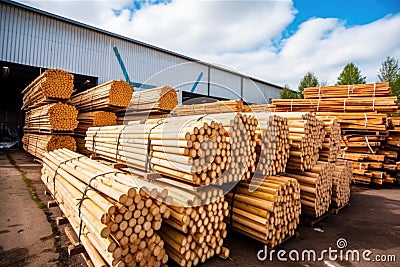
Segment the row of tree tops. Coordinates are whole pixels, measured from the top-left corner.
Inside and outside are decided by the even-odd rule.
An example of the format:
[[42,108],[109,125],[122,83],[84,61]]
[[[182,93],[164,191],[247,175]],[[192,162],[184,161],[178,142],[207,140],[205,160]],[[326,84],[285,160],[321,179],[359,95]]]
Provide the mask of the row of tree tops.
[[[377,77],[380,82],[389,82],[392,90],[392,95],[396,96],[400,99],[400,68],[399,61],[392,57],[388,56],[382,64],[378,72]],[[320,82],[314,73],[309,71],[300,81],[298,88],[298,91],[291,90],[288,86],[285,86],[281,93],[281,99],[290,99],[303,98],[303,92],[304,88],[321,86],[325,86],[327,82]],[[348,63],[343,69],[339,75],[337,79],[337,85],[362,84],[366,84],[366,77],[362,75],[360,69],[353,63]]]

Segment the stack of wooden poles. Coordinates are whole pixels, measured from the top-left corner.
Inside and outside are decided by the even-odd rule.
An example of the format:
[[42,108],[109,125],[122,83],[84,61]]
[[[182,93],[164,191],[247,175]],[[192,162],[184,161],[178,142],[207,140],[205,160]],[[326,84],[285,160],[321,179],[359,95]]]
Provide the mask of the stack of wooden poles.
[[44,72],[33,81],[22,91],[23,97],[23,104],[22,109],[26,110],[43,105],[60,101],[67,101],[69,100],[74,89],[73,79],[73,75],[65,71],[58,69],[49,69]]
[[217,101],[215,102],[199,104],[184,104],[177,106],[173,112],[181,116],[185,116],[203,114],[215,114],[222,113],[243,112],[243,101],[239,99],[237,100]]
[[286,112],[273,113],[273,114],[286,118],[288,122],[290,146],[290,155],[287,164],[287,169],[299,170],[303,171],[312,168],[319,158],[319,148],[321,150],[325,135],[323,123],[314,114],[310,113]]
[[335,162],[340,151],[341,131],[340,125],[335,117],[331,116],[317,116],[318,119],[322,121],[324,126],[325,136],[322,146],[319,152],[319,160],[327,162]]
[[252,178],[251,183],[242,181],[226,197],[230,207],[230,216],[226,218],[226,222],[232,226],[234,230],[268,245],[269,248],[273,248],[281,243],[286,239],[294,235],[298,224],[301,211],[300,196],[300,186],[296,179],[284,176],[264,176]]
[[227,235],[226,224],[223,218],[228,215],[228,203],[221,197],[214,201],[204,205],[193,207],[185,207],[177,205],[172,205],[168,206],[170,213],[170,217],[164,221],[161,229],[160,234],[165,243],[165,248],[169,257],[180,266],[195,266],[204,262],[215,255],[220,255],[224,258],[229,257],[229,250],[222,245]]
[[229,139],[223,126],[214,120],[197,116],[189,118],[185,117],[169,118],[165,120],[147,120],[145,124],[134,120],[127,125],[98,127],[92,127],[87,131],[86,142],[86,148],[99,156],[150,172],[152,171],[195,185],[203,185],[211,183],[221,177],[231,160]]
[[153,185],[151,189],[138,186],[137,178],[73,152],[66,149],[62,149],[46,153],[43,160],[42,179],[48,189],[57,201],[61,210],[68,219],[95,266],[160,266],[167,263],[168,257],[164,248],[164,242],[156,232],[160,229],[163,218],[168,218],[170,213],[166,205],[161,201],[150,196],[150,191],[162,199],[168,198],[166,190],[158,189]]
[[256,167],[257,165],[256,173],[262,176],[268,176],[284,173],[285,171],[290,149],[289,138],[289,127],[287,118],[282,117],[265,112],[261,113],[254,113],[254,116],[257,118],[258,122],[256,133],[256,144],[257,142],[256,151],[257,158],[256,161]]
[[78,152],[83,153],[81,154],[89,155],[91,152],[85,148],[85,141],[86,131],[91,127],[99,127],[113,125],[117,125],[116,119],[116,115],[114,112],[104,111],[95,111],[89,112],[79,113],[77,118],[79,122],[78,126],[75,130],[75,139],[77,144],[77,148]]
[[350,185],[353,178],[352,171],[352,167],[351,162],[346,160],[339,159],[334,163],[335,165],[332,180],[333,183],[332,188],[332,196],[331,207],[336,208],[340,208],[348,204],[350,199]]
[[335,167],[334,163],[324,162],[318,161],[310,170],[306,171],[297,171],[292,169],[288,170],[287,176],[293,178],[297,179],[300,185],[301,196],[302,214],[304,214],[313,217],[319,217],[325,214],[328,210],[331,203],[332,189],[332,176]]
[[75,137],[77,144],[77,148],[79,152],[89,156],[90,152],[85,147],[85,142],[84,138],[89,127],[97,127],[113,125],[117,124],[115,111],[120,111],[124,112],[127,108],[130,102],[132,96],[133,90],[132,86],[128,82],[111,80],[110,81],[77,94],[72,97],[72,102],[79,111],[78,119],[79,123],[75,132]]
[[133,91],[133,87],[128,83],[124,81],[111,80],[111,81],[105,83],[89,89],[77,94],[73,95],[71,103],[81,112],[88,112],[97,110],[110,111],[123,111],[128,107],[131,100]]
[[120,112],[118,114],[118,124],[126,124],[130,121],[144,120],[148,119],[157,118],[166,118],[171,111],[174,110],[178,103],[177,91],[169,86],[164,86],[151,89],[147,89],[134,92],[132,99],[129,106],[126,111]]
[[41,158],[43,157],[44,152],[64,147],[69,149],[76,150],[76,146],[74,138],[68,135],[59,136],[62,134],[72,133],[77,126],[77,112],[76,108],[68,104],[68,102],[73,91],[73,75],[58,69],[52,69],[44,72],[32,82],[22,91],[23,95],[23,105],[22,109],[26,111],[25,117],[24,136],[22,140],[24,149],[29,153],[36,157]]
[[25,133],[22,140],[23,144],[23,148],[29,153],[40,159],[44,158],[43,157],[45,152],[51,151],[62,148],[66,148],[73,151],[76,151],[76,144],[74,139],[72,136],[64,135],[55,135],[35,134]]

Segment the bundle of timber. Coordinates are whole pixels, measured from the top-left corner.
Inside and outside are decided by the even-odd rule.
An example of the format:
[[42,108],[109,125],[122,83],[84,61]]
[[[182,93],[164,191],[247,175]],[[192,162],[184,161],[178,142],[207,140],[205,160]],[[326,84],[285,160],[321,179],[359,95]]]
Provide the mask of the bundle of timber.
[[116,117],[115,113],[111,112],[103,111],[96,111],[92,112],[79,113],[77,118],[79,122],[77,127],[74,132],[77,145],[78,152],[88,155],[90,154],[90,151],[85,148],[85,141],[84,139],[86,135],[86,131],[91,127],[98,127],[105,126],[116,125]]
[[319,152],[319,160],[329,162],[335,162],[340,151],[340,147],[341,133],[340,125],[335,117],[329,116],[317,116],[318,119],[322,121],[324,126],[325,136],[322,146]]
[[332,180],[333,185],[332,186],[332,196],[331,207],[336,208],[341,208],[349,203],[350,195],[350,185],[353,178],[352,169],[352,165],[350,161],[338,159],[335,163],[335,165]]
[[72,103],[80,112],[84,112],[100,110],[107,111],[116,111],[125,110],[128,106],[131,100],[133,91],[133,88],[128,82],[112,80],[108,82],[97,86],[72,96]]
[[257,113],[262,112],[275,112],[274,105],[270,104],[253,104],[248,106],[249,112],[253,112]]
[[73,79],[74,79],[73,75],[65,71],[58,69],[49,69],[44,72],[39,76],[32,82],[22,91],[23,97],[23,102],[22,109],[28,110],[29,109],[46,104],[56,101],[65,100],[69,100],[74,89]]
[[323,122],[318,119],[315,114],[309,113],[287,112],[282,112],[278,113],[273,113],[277,116],[286,118],[288,122],[290,147],[289,157],[286,168],[293,170],[307,170],[313,167],[319,157],[319,149],[322,148],[325,135]]
[[[219,184],[251,178],[251,174],[256,171],[257,152],[256,151],[257,139],[256,131],[258,123],[257,118],[255,118],[254,114],[228,113],[223,113],[219,114],[209,114],[206,118],[211,118],[222,124],[222,125],[226,131],[225,134],[226,138],[230,141],[230,147],[228,147],[227,152],[230,152],[231,159],[229,165],[229,166],[224,174],[224,179],[218,180],[218,184]],[[217,150],[215,155],[219,156],[219,150]]]
[[290,146],[289,141],[289,127],[287,118],[282,117],[265,112],[261,113],[254,113],[254,116],[257,118],[258,122],[256,133],[256,153],[257,157],[256,159],[257,173],[263,176],[274,175],[285,172],[287,161],[289,157]]
[[387,163],[383,166],[387,168],[385,169],[390,172],[392,177],[396,178],[398,183],[400,183],[400,117],[388,117],[389,123],[389,133],[388,137],[384,146],[380,151],[380,152],[384,150],[389,157],[387,157]]
[[334,171],[335,166],[333,163],[325,162],[318,161],[309,171],[303,171],[289,170],[286,176],[297,179],[300,184],[300,190],[302,209],[302,214],[304,214],[313,217],[319,217],[325,214],[328,210],[331,202],[332,190],[332,175]]
[[391,95],[391,88],[388,82],[384,82],[382,83],[365,84],[345,85],[323,86],[317,87],[313,87],[305,88],[303,92],[304,99],[311,99],[334,98],[342,98],[365,97],[386,97]]
[[195,266],[204,262],[215,255],[219,255],[226,259],[229,255],[229,250],[222,245],[227,235],[226,224],[223,218],[228,215],[228,203],[221,197],[215,201],[202,206],[192,207],[185,207],[173,205],[169,205],[170,217],[164,221],[160,233],[161,238],[165,241],[165,248],[168,256],[180,266]]
[[92,127],[87,130],[86,148],[99,156],[129,165],[147,172],[154,171],[160,174],[196,185],[204,185],[214,181],[221,177],[231,160],[231,143],[223,126],[211,118],[196,116],[192,117],[176,117],[165,120],[148,120],[144,123],[137,121],[131,122],[127,125],[99,127]]
[[43,158],[45,152],[51,151],[62,148],[66,148],[73,151],[76,151],[76,145],[75,140],[73,137],[65,135],[49,135],[35,134],[25,133],[22,139],[23,144],[23,148],[29,153],[38,158]]
[[300,186],[296,179],[283,176],[262,176],[266,178],[253,178],[252,183],[242,181],[226,197],[230,206],[230,217],[225,220],[232,226],[234,230],[268,245],[270,249],[280,244],[288,238],[294,235],[298,224],[301,211],[300,194]]
[[275,111],[279,112],[283,111],[300,112],[306,112],[310,111],[317,112],[376,112],[389,114],[398,112],[399,110],[397,96],[391,97],[363,97],[341,98],[306,99],[273,99],[272,103],[275,107]]
[[175,109],[178,104],[178,99],[176,90],[168,86],[164,86],[150,89],[134,92],[131,102],[128,108],[125,112],[118,112],[118,124],[126,124],[130,121],[143,120],[155,118],[166,118],[171,111]]
[[235,112],[241,112],[243,108],[243,101],[239,99],[238,100],[216,101],[217,102],[198,104],[185,104],[177,106],[173,113],[179,116],[197,115],[206,114],[230,113]]
[[153,185],[151,189],[139,187],[136,182],[137,178],[90,159],[84,156],[62,148],[45,154],[42,172],[42,180],[59,204],[60,208],[71,224],[80,241],[85,248],[95,266],[159,266],[166,263],[168,258],[164,248],[164,242],[155,231],[159,230],[163,219],[169,216],[167,205],[149,195],[151,193],[164,198],[168,198],[168,192]]
[[78,123],[77,118],[78,112],[75,107],[64,103],[58,102],[60,103],[48,104],[32,109],[26,112],[25,121],[24,132],[35,133],[42,133],[65,132],[72,132],[77,127]]
[[342,150],[339,157],[352,161],[354,180],[361,183],[369,183],[382,184],[385,182],[393,182],[393,180],[387,172],[383,168],[383,164],[388,156],[379,152],[380,148],[387,138],[387,114],[367,113],[353,113],[349,114],[345,113],[318,113],[319,116],[321,114],[336,117],[340,123],[342,133],[341,144]]

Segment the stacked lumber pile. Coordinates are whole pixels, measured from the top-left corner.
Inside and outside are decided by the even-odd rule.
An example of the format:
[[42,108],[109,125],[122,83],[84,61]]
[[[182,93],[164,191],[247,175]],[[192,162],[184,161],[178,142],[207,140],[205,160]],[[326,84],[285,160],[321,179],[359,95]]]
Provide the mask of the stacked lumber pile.
[[289,127],[287,118],[275,115],[266,112],[253,114],[257,118],[258,122],[256,133],[256,156],[257,154],[256,163],[257,168],[255,172],[263,176],[274,175],[285,172],[287,161],[289,157],[290,144],[289,143]]
[[192,118],[182,117],[170,118],[164,121],[156,120],[147,120],[145,124],[135,120],[128,125],[97,127],[92,127],[87,131],[86,148],[96,154],[107,159],[123,163],[148,172],[153,171],[166,176],[195,185],[206,185],[221,177],[231,160],[230,141],[223,126],[210,118],[201,118],[197,117]]
[[313,217],[319,217],[325,214],[328,210],[331,203],[332,189],[332,176],[335,167],[334,163],[324,162],[318,161],[310,170],[306,171],[297,171],[292,169],[288,171],[287,176],[295,179],[299,182],[300,186],[300,195],[302,208],[302,214],[304,214]]
[[384,166],[384,169],[391,173],[391,177],[396,179],[399,184],[400,182],[400,171],[399,173],[400,167],[400,117],[388,117],[389,125],[389,134],[387,138],[386,142],[382,149],[380,149],[379,153],[384,153],[388,156]]
[[66,148],[76,151],[76,144],[74,138],[70,136],[60,136],[60,134],[72,133],[78,124],[77,117],[78,112],[75,107],[68,104],[71,95],[73,91],[73,75],[58,69],[52,69],[44,72],[32,82],[22,91],[23,95],[23,105],[22,109],[26,111],[25,115],[24,136],[22,140],[24,149],[35,157],[42,158],[45,152],[60,148]]
[[223,218],[228,215],[228,204],[223,197],[213,202],[201,206],[191,207],[185,207],[173,205],[168,206],[170,213],[170,217],[164,221],[160,233],[161,238],[165,241],[165,248],[168,256],[180,266],[195,266],[204,262],[215,255],[223,255],[226,259],[229,255],[229,250],[222,245],[227,235],[226,224]]
[[324,126],[325,136],[322,146],[319,152],[319,160],[327,162],[335,162],[340,151],[341,130],[340,125],[335,117],[331,116],[317,116],[318,119],[322,121]]
[[[244,179],[250,179],[252,173],[256,172],[256,164],[257,158],[256,147],[257,143],[256,138],[256,131],[258,123],[257,118],[252,114],[230,113],[223,113],[219,114],[210,114],[204,118],[211,118],[217,122],[221,123],[226,131],[225,136],[230,142],[230,146],[227,151],[230,153],[231,158],[228,169],[224,174],[224,178],[216,182],[220,185],[229,182],[238,181]],[[219,155],[219,151],[217,149],[217,156]]]
[[315,112],[377,112],[387,114],[397,113],[399,110],[397,96],[391,97],[362,97],[340,98],[311,99],[273,99],[272,101],[275,111],[279,112],[283,111],[302,112],[312,111]]
[[270,104],[251,104],[253,105],[248,105],[246,109],[248,109],[250,113],[251,112],[259,113],[262,112],[275,112],[274,105]]
[[325,135],[323,122],[318,119],[315,114],[309,113],[285,112],[282,112],[273,114],[286,118],[288,122],[289,133],[290,149],[289,156],[286,168],[293,170],[307,170],[313,167],[313,166],[317,161],[319,157],[319,148],[321,150]]
[[39,76],[32,82],[22,91],[23,97],[23,102],[22,109],[26,110],[31,109],[35,107],[47,104],[54,102],[63,101],[69,100],[74,89],[73,79],[73,75],[65,71],[58,69],[49,69],[44,72]]
[[130,121],[143,120],[155,118],[166,118],[171,111],[174,110],[178,103],[177,91],[169,86],[163,86],[152,89],[148,89],[140,91],[134,92],[131,102],[128,108],[125,112],[118,112],[118,124],[126,124]]
[[317,113],[317,116],[334,116],[340,124],[342,134],[340,144],[342,150],[338,157],[352,161],[354,180],[361,183],[369,183],[382,184],[385,182],[392,182],[392,178],[383,168],[383,164],[388,156],[379,152],[387,137],[387,115],[374,113],[344,113],[326,112],[322,113]]
[[331,207],[336,208],[340,208],[348,204],[350,199],[350,185],[353,177],[352,170],[352,165],[350,161],[338,159],[334,164],[335,164],[334,170],[332,178],[332,196]]
[[25,117],[25,121],[24,132],[35,133],[71,132],[77,127],[78,123],[77,118],[78,112],[75,107],[68,104],[59,102],[60,103],[47,104],[27,111]]
[[244,181],[240,182],[236,188],[230,193],[226,197],[230,206],[230,217],[225,220],[232,226],[234,230],[268,245],[269,248],[273,248],[281,243],[286,239],[294,235],[298,224],[301,211],[300,196],[300,188],[299,183],[295,179],[283,176],[264,176],[265,178],[253,178],[252,184]]
[[391,95],[391,88],[388,82],[381,82],[383,83],[365,84],[343,85],[313,87],[305,88],[303,92],[304,99],[316,99],[337,98],[372,97],[386,97]]
[[119,111],[127,109],[131,100],[132,96],[133,90],[132,86],[128,83],[122,80],[116,81],[117,80],[112,80],[108,82],[89,89],[80,93],[76,94],[72,96],[71,103],[81,112],[104,111]]
[[[390,122],[387,118],[387,114],[394,113],[398,113],[399,108],[397,98],[390,96],[391,89],[388,83],[377,83],[373,84],[346,85],[305,88],[304,93],[305,99],[281,100],[273,100],[276,111],[316,111],[318,116],[334,116],[340,124],[342,137],[340,142],[342,151],[339,157],[352,161],[354,178],[356,182],[381,184],[386,183],[392,183],[395,179],[396,174],[393,170],[397,169],[395,157],[397,153],[389,143],[395,142],[396,136],[393,141],[388,139],[388,125]],[[325,152],[321,152],[324,156],[324,160],[326,159]]]
[[[136,178],[92,160],[84,156],[62,148],[45,154],[42,172],[42,180],[59,204],[60,208],[69,221],[95,266],[159,266],[167,263],[168,257],[164,248],[164,242],[156,232],[161,228],[162,219],[169,216],[167,205],[151,197],[146,189],[138,187],[135,183]],[[158,189],[158,195],[168,194]]]
[[187,105],[183,104],[176,107],[174,113],[180,116],[184,116],[204,114],[214,114],[223,113],[242,112],[244,106],[242,100],[238,99],[239,100],[216,101],[216,102],[200,104],[193,104]]
[[75,131],[75,138],[77,145],[77,151],[86,155],[90,154],[90,151],[85,148],[85,141],[86,131],[91,127],[100,127],[105,126],[116,125],[116,114],[112,112],[104,111],[96,111],[90,112],[79,113],[77,118],[79,123]]
[[76,147],[75,139],[73,137],[65,135],[49,135],[35,134],[25,133],[22,139],[23,144],[23,148],[29,153],[38,158],[42,158],[46,152],[51,151],[62,148],[66,148],[70,150],[75,151]]

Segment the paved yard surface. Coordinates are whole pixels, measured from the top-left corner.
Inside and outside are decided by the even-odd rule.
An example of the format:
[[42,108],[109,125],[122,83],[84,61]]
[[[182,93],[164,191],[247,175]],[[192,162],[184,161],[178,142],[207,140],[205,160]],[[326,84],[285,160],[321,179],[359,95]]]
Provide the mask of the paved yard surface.
[[[226,261],[218,259],[212,259],[202,266],[272,266],[341,266],[399,266],[400,262],[400,189],[395,187],[391,189],[375,189],[359,186],[352,186],[351,205],[342,210],[338,215],[333,215],[313,227],[301,224],[298,229],[299,234],[275,250],[285,250],[288,262],[280,262],[274,253],[272,264],[270,260],[261,261],[257,259],[257,254],[264,246],[260,243],[243,236],[231,233],[224,244],[231,249],[231,259]],[[40,165],[34,162],[31,157],[21,151],[0,151],[0,266],[86,266],[79,254],[68,259],[67,252],[68,241],[61,226],[56,225],[55,218],[61,215],[60,210],[56,207],[48,209],[45,205],[50,198],[44,194],[45,187],[40,179]],[[340,256],[340,251],[344,254],[349,250],[357,250],[360,254],[361,261],[330,260],[326,254],[320,261],[302,261],[294,262],[289,260],[288,253],[295,257],[294,248],[301,254],[305,250],[314,250],[319,258],[322,250],[337,249],[337,242],[339,238],[346,239],[347,247],[331,254]],[[385,263],[373,261],[376,255],[395,255],[398,263],[390,262]],[[362,261],[362,252],[371,249],[370,262]]]

